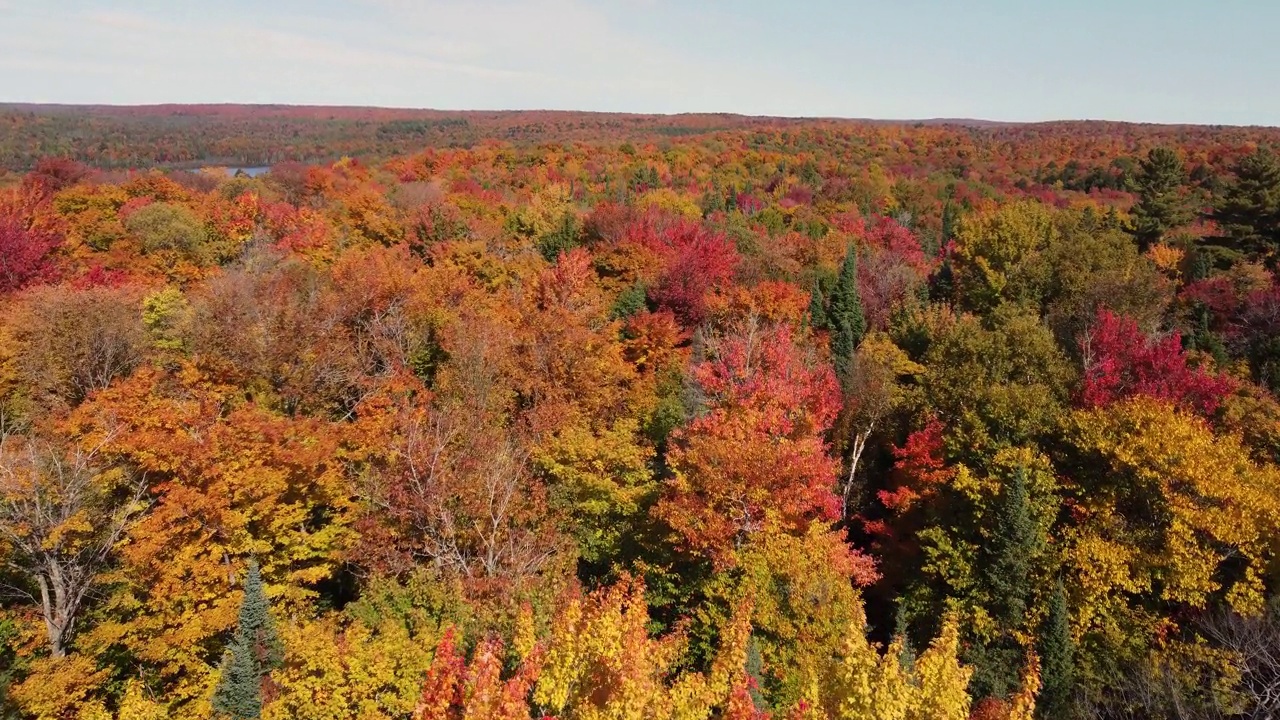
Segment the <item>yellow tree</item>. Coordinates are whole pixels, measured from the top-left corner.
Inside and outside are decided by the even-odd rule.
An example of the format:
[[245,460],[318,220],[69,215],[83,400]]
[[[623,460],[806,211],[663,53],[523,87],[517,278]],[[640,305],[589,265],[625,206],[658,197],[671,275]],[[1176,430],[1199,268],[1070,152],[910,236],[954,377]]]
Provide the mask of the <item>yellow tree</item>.
[[0,537],[7,546],[6,561],[24,582],[14,589],[38,606],[53,658],[65,656],[91,590],[101,583],[116,545],[146,507],[144,481],[126,468],[107,463],[100,453],[109,436],[88,449],[61,446],[36,438],[0,435]]
[[214,669],[219,637],[234,625],[241,594],[237,581],[242,564],[250,557],[260,561],[269,596],[289,613],[309,610],[316,584],[331,577],[351,539],[352,496],[343,461],[340,428],[314,419],[287,419],[229,395],[187,366],[175,378],[150,369],[97,394],[92,402],[81,406],[67,425],[72,435],[103,446],[103,454],[132,464],[146,473],[153,510],[130,530],[120,552],[123,568],[118,587],[106,601],[110,618],[86,635],[85,642],[97,648],[118,646],[154,674],[176,716],[195,711],[190,703],[206,694]]

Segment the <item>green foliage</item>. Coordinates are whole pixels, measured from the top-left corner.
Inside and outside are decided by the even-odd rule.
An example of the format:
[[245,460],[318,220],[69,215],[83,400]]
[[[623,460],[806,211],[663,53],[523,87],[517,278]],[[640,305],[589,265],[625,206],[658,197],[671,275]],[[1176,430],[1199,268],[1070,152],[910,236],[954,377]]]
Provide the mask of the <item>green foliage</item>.
[[570,212],[565,212],[561,217],[557,225],[549,231],[539,236],[536,240],[536,248],[548,262],[554,262],[559,255],[581,245],[581,224],[576,215]]
[[647,290],[644,283],[638,281],[626,287],[616,298],[610,310],[610,318],[616,320],[624,320],[645,309],[646,305]]
[[1068,602],[1063,583],[1058,580],[1049,599],[1047,615],[1040,630],[1037,652],[1041,659],[1044,679],[1036,715],[1044,720],[1069,720],[1076,717],[1075,645],[1071,633]]
[[808,319],[811,327],[815,330],[825,330],[829,328],[829,322],[828,313],[821,290],[816,282],[811,289],[810,293],[808,309]]
[[207,229],[197,216],[185,206],[164,202],[156,202],[147,205],[131,214],[124,222],[126,229],[138,239],[142,251],[147,254],[164,254],[168,253],[196,264],[202,264],[210,260],[208,244],[210,239]]
[[257,563],[250,560],[244,582],[244,595],[240,608],[238,623],[233,638],[224,654],[219,681],[212,698],[212,706],[217,713],[233,720],[256,720],[262,716],[262,685],[264,678],[283,663],[283,646],[277,634]]
[[951,419],[952,445],[967,462],[982,463],[1001,447],[1033,446],[1057,427],[1076,373],[1052,335],[1035,314],[1016,310],[1001,310],[985,322],[966,316],[929,329],[928,349],[921,361],[928,369],[919,388],[915,391],[917,407],[923,412],[932,411]]
[[863,311],[858,283],[857,251],[855,246],[850,245],[847,251],[830,298],[828,310],[827,324],[831,331],[830,345],[836,375],[843,387],[848,388],[852,382],[852,374],[854,353],[866,332],[866,321]]
[[1006,697],[1017,687],[1024,651],[1015,633],[1025,625],[1028,604],[1032,597],[1032,574],[1034,561],[1043,549],[1044,538],[1032,512],[1026,468],[1018,467],[1001,489],[994,513],[992,534],[987,543],[983,574],[990,601],[989,612],[998,629],[996,637],[976,653],[973,683],[976,697]]
[[1173,149],[1162,147],[1151,149],[1146,158],[1140,161],[1139,172],[1135,180],[1138,193],[1138,201],[1132,211],[1134,222],[1134,233],[1139,249],[1143,251],[1166,236],[1170,231],[1188,223],[1194,217],[1183,190],[1188,180],[1182,160]]
[[1234,168],[1235,179],[1227,187],[1225,192],[1214,208],[1213,217],[1223,229],[1225,237],[1214,241],[1251,258],[1264,260],[1273,268],[1277,263],[1277,253],[1280,249],[1280,158],[1266,148],[1258,148],[1255,152],[1244,157]]

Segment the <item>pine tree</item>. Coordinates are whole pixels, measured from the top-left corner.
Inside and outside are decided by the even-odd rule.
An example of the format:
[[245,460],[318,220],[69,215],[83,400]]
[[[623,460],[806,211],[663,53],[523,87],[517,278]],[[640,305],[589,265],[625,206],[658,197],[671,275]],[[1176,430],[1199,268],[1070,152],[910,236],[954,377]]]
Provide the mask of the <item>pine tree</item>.
[[1074,647],[1070,629],[1066,595],[1062,584],[1059,580],[1049,601],[1048,613],[1041,631],[1038,652],[1042,662],[1042,687],[1037,706],[1037,715],[1045,720],[1067,720],[1075,716],[1074,697],[1075,684]]
[[851,374],[854,352],[865,334],[866,322],[859,293],[856,248],[851,244],[843,261],[836,284],[831,294],[828,312],[828,325],[831,331],[831,349],[836,375],[847,392],[852,382]]
[[1173,150],[1161,147],[1152,149],[1141,163],[1136,182],[1139,199],[1132,212],[1134,219],[1134,234],[1140,250],[1144,251],[1171,230],[1188,223],[1193,216],[1183,191],[1187,181],[1187,175],[1182,161]]
[[265,677],[283,662],[283,647],[276,632],[257,563],[250,560],[244,584],[244,596],[241,604],[236,632],[223,657],[220,679],[212,699],[213,708],[220,716],[240,720],[256,720],[262,716],[262,683]]
[[1240,161],[1234,169],[1236,177],[1213,212],[1213,218],[1221,227],[1225,235],[1219,242],[1252,258],[1266,260],[1269,266],[1275,266],[1280,248],[1280,159],[1267,150],[1261,148]]

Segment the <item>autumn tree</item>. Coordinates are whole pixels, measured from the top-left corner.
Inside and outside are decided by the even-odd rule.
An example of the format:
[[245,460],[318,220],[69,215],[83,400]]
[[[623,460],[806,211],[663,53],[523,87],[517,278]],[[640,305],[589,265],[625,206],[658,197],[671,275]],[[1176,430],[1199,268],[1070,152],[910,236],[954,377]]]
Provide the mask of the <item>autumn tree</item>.
[[1135,180],[1138,196],[1138,200],[1132,211],[1134,222],[1133,232],[1141,252],[1160,241],[1168,232],[1188,223],[1193,216],[1184,193],[1187,177],[1182,160],[1174,150],[1164,147],[1158,147],[1150,150],[1146,158],[1140,161],[1138,174]]
[[848,469],[840,482],[840,495],[842,503],[842,517],[847,517],[850,506],[856,499],[858,485],[856,479],[858,468],[873,433],[893,413],[906,404],[909,383],[924,371],[924,367],[914,362],[885,335],[873,333],[856,349],[851,366],[845,401],[849,434],[847,452]]
[[678,532],[689,549],[718,563],[730,563],[735,547],[768,528],[802,533],[812,519],[835,520],[840,506],[834,490],[838,466],[827,453],[822,436],[838,410],[838,392],[830,370],[807,363],[786,326],[769,327],[750,322],[716,342],[713,356],[692,371],[707,400],[708,412],[675,433],[675,445],[667,455],[673,472],[656,512]]
[[[117,645],[129,660],[147,668],[156,687],[163,688],[173,714],[182,716],[211,690],[215,670],[204,649],[235,624],[238,608],[234,567],[251,557],[259,560],[263,577],[279,590],[272,600],[291,611],[309,608],[319,585],[334,575],[352,541],[355,493],[339,449],[346,438],[341,427],[313,418],[289,419],[233,396],[188,365],[174,377],[150,368],[97,394],[93,400],[78,407],[68,422],[68,435],[103,447],[101,453],[145,471],[152,509],[129,529],[128,542],[118,547],[122,569],[129,582],[114,588],[106,601],[124,609],[108,624],[93,628],[82,641]],[[353,463],[361,454],[350,445]]]
[[65,406],[77,406],[91,394],[130,374],[146,356],[146,339],[140,313],[138,292],[131,288],[94,287],[81,290],[61,286],[37,289],[17,311],[15,334],[20,343],[16,359],[21,375],[35,403]]
[[1189,366],[1177,333],[1161,338],[1148,338],[1132,319],[1117,316],[1105,309],[1100,309],[1094,324],[1080,341],[1085,368],[1080,400],[1087,407],[1103,406],[1132,395],[1144,395],[1165,400],[1206,415],[1211,414],[1234,386],[1231,378],[1215,376],[1204,369]]
[[0,293],[7,293],[21,289],[35,282],[51,279],[56,271],[51,254],[64,240],[54,227],[33,217],[32,198],[23,198],[9,194],[0,197]]
[[88,448],[57,444],[38,437],[0,436],[0,535],[8,546],[7,562],[22,579],[33,584],[36,589],[16,588],[38,606],[53,657],[65,656],[91,593],[101,583],[118,543],[146,507],[144,478],[122,466],[109,464],[102,454],[102,442]]
[[958,223],[951,262],[956,298],[962,307],[980,313],[990,312],[1003,302],[1023,303],[1040,299],[1045,274],[1037,260],[1042,250],[1057,240],[1059,233],[1052,210],[1039,202],[1026,200],[1002,205],[985,207],[979,212],[965,215]]
[[[1065,566],[1076,594],[1074,635],[1082,639],[1076,662],[1082,686],[1095,695],[1103,691],[1096,678],[1113,677],[1112,690],[1127,692],[1167,691],[1176,677],[1160,675],[1169,671],[1191,686],[1205,681],[1195,668],[1214,663],[1193,645],[1185,648],[1174,642],[1159,650],[1164,659],[1145,643],[1134,646],[1128,642],[1176,622],[1178,607],[1194,613],[1223,605],[1250,616],[1264,609],[1264,578],[1276,525],[1276,488],[1280,486],[1280,469],[1254,461],[1234,436],[1216,436],[1204,420],[1157,400],[1138,396],[1107,407],[1075,413],[1068,428],[1069,453],[1063,463],[1073,478],[1065,488],[1075,521],[1066,536]],[[1172,617],[1148,611],[1154,606],[1172,610]],[[1184,673],[1173,662],[1184,651]]]

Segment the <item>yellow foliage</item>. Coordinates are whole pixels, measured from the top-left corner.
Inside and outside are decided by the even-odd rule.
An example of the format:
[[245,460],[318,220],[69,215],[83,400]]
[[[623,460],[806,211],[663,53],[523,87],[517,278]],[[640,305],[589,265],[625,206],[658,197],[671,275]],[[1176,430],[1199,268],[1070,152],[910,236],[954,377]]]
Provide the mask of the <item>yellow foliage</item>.
[[959,658],[959,628],[955,618],[948,618],[944,623],[940,634],[916,662],[915,671],[919,696],[906,715],[909,720],[966,720],[970,707],[970,698],[966,690],[973,670],[960,664]]
[[[1216,573],[1224,561],[1242,562],[1245,576],[1229,580],[1228,595],[1235,610],[1248,614],[1261,611],[1263,599],[1257,573],[1271,562],[1270,550],[1280,522],[1280,468],[1255,462],[1237,436],[1216,436],[1204,421],[1152,399],[1139,398],[1102,409],[1078,413],[1072,426],[1073,441],[1080,449],[1101,460],[1099,479],[1081,492],[1081,511],[1086,520],[1075,539],[1071,560],[1077,566],[1086,594],[1102,600],[1114,591],[1140,592],[1152,587],[1158,578],[1162,599],[1204,608],[1211,594],[1221,589]],[[1135,522],[1125,522],[1132,495],[1140,496],[1151,510]],[[1088,617],[1094,610],[1085,604],[1080,617]]]
[[533,697],[535,702],[563,720],[707,720],[718,706],[723,708],[743,679],[747,644],[750,632],[749,612],[739,612],[722,632],[721,647],[708,674],[685,673],[668,682],[683,649],[683,637],[650,638],[647,627],[649,620],[642,584],[630,580],[598,591],[587,598],[570,598],[554,620]]
[[1152,246],[1148,251],[1147,255],[1160,270],[1175,279],[1181,276],[1180,266],[1185,256],[1184,250],[1161,243]]
[[976,310],[990,310],[1009,298],[1010,282],[1026,260],[1050,243],[1058,232],[1054,224],[1052,210],[1041,203],[1027,200],[1005,205],[966,216],[960,222],[956,232],[954,266],[956,285],[967,306]]
[[170,717],[167,706],[162,702],[150,696],[144,686],[136,681],[131,681],[127,685],[118,710],[117,717],[121,720],[165,720]]
[[286,666],[272,674],[279,689],[278,698],[264,709],[264,720],[336,720],[340,718],[359,718],[363,720],[387,720],[404,717],[414,709],[420,695],[422,679],[431,663],[434,638],[395,620],[386,620],[375,629],[356,621],[343,628],[335,617],[331,616],[314,621],[285,625],[279,630],[285,645]]
[[68,718],[98,719],[93,708],[101,706],[94,697],[101,689],[107,678],[106,671],[98,669],[93,658],[82,654],[72,654],[64,657],[43,658],[33,662],[27,678],[11,690],[12,698],[24,712],[37,720],[64,720]]
[[700,219],[703,213],[697,201],[693,198],[672,188],[658,188],[647,192],[638,199],[637,205],[642,208],[658,208],[695,220]]
[[1038,656],[1032,653],[1029,657],[1023,672],[1020,688],[1011,699],[1011,705],[1008,720],[1034,720],[1035,715],[1036,701],[1041,686],[1041,668]]

